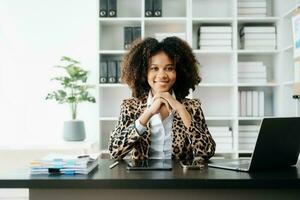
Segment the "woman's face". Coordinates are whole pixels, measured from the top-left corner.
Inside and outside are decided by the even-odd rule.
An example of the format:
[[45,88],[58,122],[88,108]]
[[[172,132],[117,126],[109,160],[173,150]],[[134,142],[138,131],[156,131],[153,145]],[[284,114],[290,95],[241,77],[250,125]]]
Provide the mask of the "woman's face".
[[149,62],[147,75],[147,79],[152,91],[153,95],[154,95],[158,92],[167,92],[171,90],[173,86],[176,81],[176,70],[174,64],[170,59],[165,53],[161,51],[156,54],[150,58]]

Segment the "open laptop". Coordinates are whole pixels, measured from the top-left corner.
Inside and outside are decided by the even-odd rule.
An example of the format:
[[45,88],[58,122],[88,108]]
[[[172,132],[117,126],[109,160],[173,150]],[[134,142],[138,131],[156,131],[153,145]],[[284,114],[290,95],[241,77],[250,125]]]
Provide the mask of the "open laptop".
[[257,140],[255,146],[254,150],[250,159],[226,160],[211,161],[207,166],[225,169],[235,170],[242,171],[256,171],[268,169],[273,169],[285,167],[297,164],[300,148],[300,117],[289,117],[287,118],[265,118],[262,120]]

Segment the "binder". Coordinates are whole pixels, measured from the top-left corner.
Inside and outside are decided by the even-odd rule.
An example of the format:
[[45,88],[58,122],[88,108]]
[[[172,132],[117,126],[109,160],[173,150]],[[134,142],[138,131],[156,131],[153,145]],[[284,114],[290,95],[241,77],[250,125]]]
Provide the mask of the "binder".
[[117,62],[114,60],[110,60],[112,61],[108,61],[108,82],[111,83],[116,83],[117,81]]
[[100,78],[99,82],[102,83],[107,83],[108,81],[107,82],[108,70],[107,61],[101,61],[100,66]]
[[117,0],[108,0],[108,11],[109,17],[116,17],[117,15]]
[[132,30],[132,41],[137,40],[135,39],[141,38],[141,27],[133,27]]
[[130,45],[132,41],[132,27],[124,27],[124,49],[129,49],[130,47]]
[[153,0],[145,0],[145,17],[152,17],[153,15]]
[[153,0],[153,13],[154,17],[161,17],[162,15],[162,0]]
[[107,17],[108,7],[108,0],[99,0],[100,2],[100,9],[99,16],[102,17]]
[[119,83],[123,82],[121,80],[121,73],[122,69],[121,66],[122,62],[123,61],[119,60],[117,62],[117,82]]

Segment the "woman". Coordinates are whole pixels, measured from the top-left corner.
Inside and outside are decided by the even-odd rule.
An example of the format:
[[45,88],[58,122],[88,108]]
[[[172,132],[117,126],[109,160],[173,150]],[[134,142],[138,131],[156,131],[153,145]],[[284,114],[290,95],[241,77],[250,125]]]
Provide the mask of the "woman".
[[196,156],[207,160],[214,155],[216,145],[208,130],[201,107],[201,102],[197,99],[191,99],[185,98],[189,93],[190,89],[194,89],[201,79],[198,72],[198,63],[191,49],[187,43],[176,37],[169,37],[160,42],[153,38],[148,38],[134,42],[129,52],[125,55],[122,65],[122,81],[128,84],[132,91],[133,98],[124,100],[121,106],[121,112],[118,122],[111,135],[110,139],[109,150],[113,158],[117,159],[121,159],[131,151],[131,159],[190,159]]

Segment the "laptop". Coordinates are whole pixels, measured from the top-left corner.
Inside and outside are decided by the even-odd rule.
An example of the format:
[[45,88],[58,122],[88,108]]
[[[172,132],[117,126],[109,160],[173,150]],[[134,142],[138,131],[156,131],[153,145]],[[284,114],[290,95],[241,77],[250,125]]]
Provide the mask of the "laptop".
[[300,117],[289,117],[285,118],[265,118],[262,120],[257,140],[255,146],[254,150],[250,159],[222,160],[215,161],[211,161],[207,166],[218,168],[241,171],[256,171],[281,168],[291,166],[296,164],[298,159],[300,148]]

